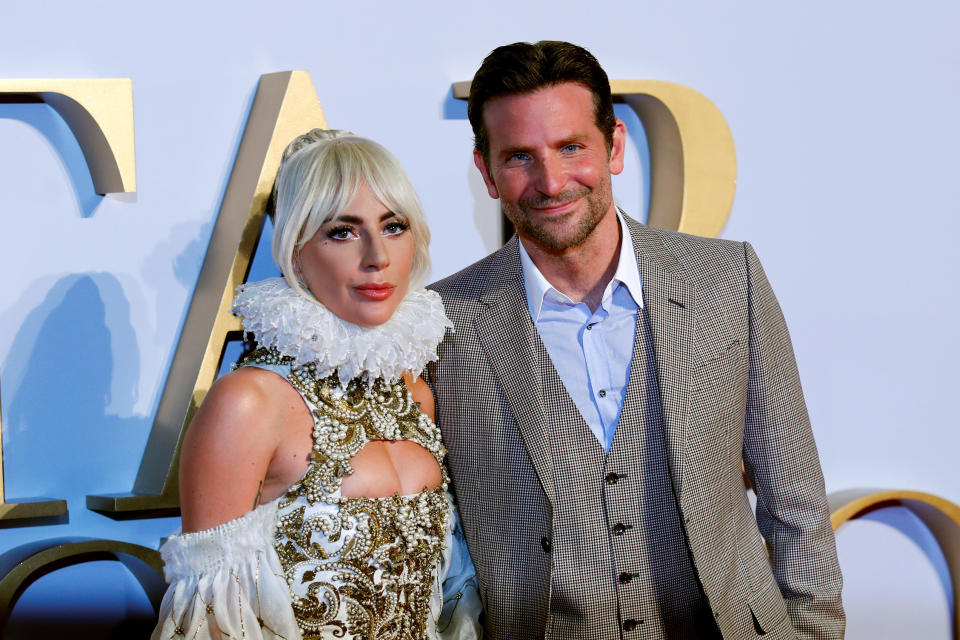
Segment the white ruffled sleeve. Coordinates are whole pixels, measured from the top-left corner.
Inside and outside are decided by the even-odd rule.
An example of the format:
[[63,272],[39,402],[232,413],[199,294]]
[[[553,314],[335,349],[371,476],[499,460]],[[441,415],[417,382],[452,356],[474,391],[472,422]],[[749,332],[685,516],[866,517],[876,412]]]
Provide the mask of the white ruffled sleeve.
[[301,640],[280,561],[272,545],[276,519],[277,501],[263,505],[241,517],[208,530],[172,536],[161,546],[165,578],[170,585],[162,601],[158,624],[151,636],[152,640],[179,640],[183,637],[214,640],[238,639],[251,640]]
[[432,618],[435,622],[435,629],[437,640],[473,640],[481,638],[483,634],[479,619],[482,609],[475,569],[471,559],[461,527],[457,510],[448,491],[447,497],[451,507],[451,523],[445,540],[444,551],[439,570],[438,583],[431,605]]

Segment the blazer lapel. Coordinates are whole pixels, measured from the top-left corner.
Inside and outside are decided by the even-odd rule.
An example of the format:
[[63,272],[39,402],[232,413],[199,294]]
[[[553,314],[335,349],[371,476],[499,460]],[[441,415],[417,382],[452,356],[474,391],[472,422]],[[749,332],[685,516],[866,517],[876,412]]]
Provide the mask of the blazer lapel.
[[[680,500],[687,462],[686,454],[688,395],[688,376],[692,365],[695,313],[695,291],[684,281],[682,268],[674,255],[667,250],[659,236],[648,228],[626,217],[631,233],[641,275],[644,303],[648,315],[661,401],[665,440],[671,475],[678,504],[682,508]],[[632,366],[626,401],[637,398],[640,372],[638,366]],[[638,351],[635,346],[634,357],[636,362]]]
[[482,305],[474,320],[479,341],[486,354],[513,415],[526,448],[546,495],[554,504],[553,467],[548,426],[542,392],[542,377],[537,365],[537,348],[543,348],[527,307],[516,236],[502,253],[504,257],[498,270],[499,279],[491,284],[480,297]]

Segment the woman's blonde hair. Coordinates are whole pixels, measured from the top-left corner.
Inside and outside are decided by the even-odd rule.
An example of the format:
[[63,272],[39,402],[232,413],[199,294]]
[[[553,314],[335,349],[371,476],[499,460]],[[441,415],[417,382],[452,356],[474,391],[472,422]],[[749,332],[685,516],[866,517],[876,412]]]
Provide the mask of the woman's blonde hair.
[[413,236],[415,248],[410,277],[411,289],[419,286],[429,270],[429,234],[418,198],[407,176],[395,156],[380,144],[345,131],[318,129],[296,137],[285,149],[273,191],[274,219],[273,256],[288,284],[302,296],[315,299],[294,270],[295,255],[323,225],[337,218],[352,202],[361,184],[366,184],[378,201],[406,221]]

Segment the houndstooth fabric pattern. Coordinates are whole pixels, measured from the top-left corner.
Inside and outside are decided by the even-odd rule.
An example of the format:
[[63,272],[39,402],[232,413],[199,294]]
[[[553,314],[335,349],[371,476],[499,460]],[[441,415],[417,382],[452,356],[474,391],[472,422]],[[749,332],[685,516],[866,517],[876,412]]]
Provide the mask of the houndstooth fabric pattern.
[[[693,564],[714,619],[724,638],[833,639],[843,637],[844,617],[840,600],[841,580],[819,462],[784,319],[751,245],[697,237],[645,227],[628,218],[642,279],[659,394],[664,450],[675,502]],[[486,628],[491,638],[589,638],[579,633],[556,635],[552,617],[564,617],[562,593],[552,594],[576,550],[557,556],[554,529],[563,519],[554,513],[572,506],[558,497],[556,465],[564,463],[559,450],[567,445],[552,428],[557,392],[553,373],[537,357],[542,345],[526,308],[516,237],[501,250],[435,285],[456,328],[440,346],[440,360],[428,369],[468,544],[475,564],[486,611]],[[578,563],[597,563],[600,571],[614,572],[612,556],[582,550]],[[757,493],[757,512],[754,518],[740,476],[741,459]],[[625,620],[598,596],[595,607],[582,615]],[[644,637],[642,625],[622,637]],[[626,399],[638,381],[633,369]],[[583,519],[599,517],[592,508]]]
[[639,309],[629,383],[615,438],[607,455],[582,418],[546,354],[537,356],[546,381],[547,396],[555,400],[546,405],[552,441],[565,443],[555,448],[554,489],[558,501],[554,514],[553,561],[549,637],[560,638],[643,638],[647,640],[703,640],[716,637],[716,630],[691,563],[672,488],[666,456],[659,393],[646,313]]

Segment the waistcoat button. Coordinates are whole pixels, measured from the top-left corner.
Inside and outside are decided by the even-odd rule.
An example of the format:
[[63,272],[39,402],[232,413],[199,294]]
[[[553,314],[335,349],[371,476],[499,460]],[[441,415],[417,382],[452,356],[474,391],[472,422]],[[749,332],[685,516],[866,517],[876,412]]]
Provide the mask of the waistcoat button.
[[611,485],[616,484],[619,478],[618,474],[614,472],[609,472],[605,477],[605,481],[607,485]]
[[552,544],[550,539],[545,536],[541,538],[540,543],[544,553],[550,553],[552,548]]
[[626,619],[623,624],[623,630],[628,632],[636,629],[638,625],[642,623],[642,621],[638,621],[633,619]]
[[620,573],[618,578],[620,583],[625,584],[630,583],[633,577],[632,573],[623,572]]
[[613,533],[618,536],[623,534],[627,528],[624,524],[620,523],[616,523],[612,528]]

